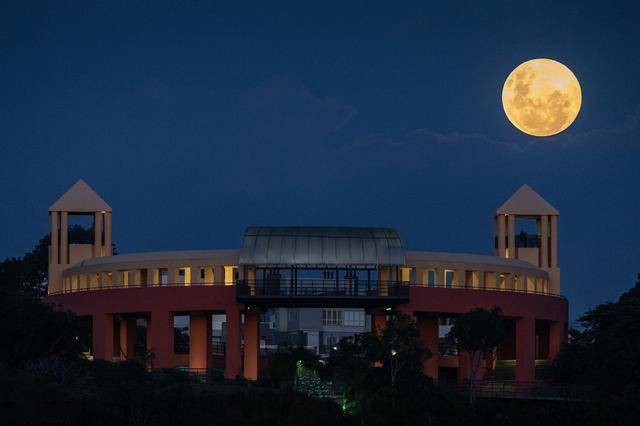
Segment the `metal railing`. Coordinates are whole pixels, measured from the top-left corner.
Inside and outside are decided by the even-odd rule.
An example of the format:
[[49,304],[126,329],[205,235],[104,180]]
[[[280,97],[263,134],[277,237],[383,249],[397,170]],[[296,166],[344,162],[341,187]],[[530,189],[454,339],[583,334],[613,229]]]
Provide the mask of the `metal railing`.
[[384,281],[374,280],[370,281],[319,279],[298,279],[296,280],[239,280],[237,284],[237,295],[241,297],[326,297],[369,298],[392,297],[407,298],[409,294],[408,284],[396,281]]
[[151,284],[150,283],[124,284],[109,284],[85,286],[76,288],[69,288],[54,292],[47,293],[51,295],[101,290],[122,289],[145,288],[160,288],[183,287],[188,288],[195,287],[193,288],[210,287],[214,286],[217,287],[222,287],[224,286],[231,287],[235,284],[231,284],[222,282],[200,282],[194,283],[175,282],[171,283]]
[[481,287],[468,284],[462,286],[455,284],[445,285],[447,284],[431,283],[426,284],[418,283],[409,283],[410,286],[414,287],[437,288],[443,288],[455,290],[458,289],[468,290],[491,291],[533,294],[565,298],[560,294],[548,291],[534,290],[514,288],[508,288],[508,287],[485,285]]
[[[482,398],[517,399],[537,399],[571,401],[586,401],[590,400],[594,388],[588,386],[540,381],[483,380],[476,383],[476,396]],[[461,395],[468,395],[469,391],[469,386],[467,382],[457,383],[441,384],[444,388],[449,389]]]
[[336,280],[312,279],[299,279],[293,283],[283,280],[278,283],[274,281],[264,280],[249,281],[245,280],[239,280],[234,284],[219,282],[200,282],[187,284],[180,282],[156,284],[115,284],[84,286],[79,288],[69,288],[47,294],[52,295],[104,290],[143,288],[153,289],[179,287],[191,288],[235,286],[238,295],[246,297],[265,296],[278,296],[287,297],[296,296],[319,297],[408,297],[410,287],[438,288],[455,290],[460,289],[482,291],[491,291],[532,294],[564,298],[561,294],[546,291],[512,288],[485,285],[484,287],[468,285],[463,286],[432,283],[425,284],[393,281],[370,281],[340,280],[336,286]]

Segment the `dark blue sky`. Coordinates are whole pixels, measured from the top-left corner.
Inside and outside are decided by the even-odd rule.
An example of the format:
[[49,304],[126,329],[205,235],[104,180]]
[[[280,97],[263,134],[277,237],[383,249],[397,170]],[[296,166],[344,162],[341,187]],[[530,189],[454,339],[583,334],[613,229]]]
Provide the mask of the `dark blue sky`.
[[[240,4],[235,9],[181,2],[147,4],[25,1],[3,6],[0,16],[0,177],[2,184],[0,257],[23,254],[48,230],[47,207],[80,177],[86,180],[114,208],[114,238],[121,252],[151,250],[237,247],[245,225],[369,225],[397,227],[409,249],[491,253],[492,212],[522,184],[527,182],[560,211],[560,258],[563,291],[570,299],[572,316],[631,287],[640,268],[640,190],[640,70],[638,10],[628,2],[424,2],[392,8],[389,3],[328,4],[276,8],[272,5]],[[583,106],[577,121],[563,134],[542,140],[523,135],[506,120],[499,98],[505,77],[517,64],[535,57],[551,57],[570,67],[582,84]]]

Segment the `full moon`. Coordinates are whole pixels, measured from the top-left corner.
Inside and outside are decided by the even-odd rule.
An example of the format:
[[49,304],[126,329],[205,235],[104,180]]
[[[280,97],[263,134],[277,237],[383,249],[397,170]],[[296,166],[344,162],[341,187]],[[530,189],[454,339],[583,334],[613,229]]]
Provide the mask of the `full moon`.
[[549,59],[534,59],[523,63],[514,69],[507,78],[504,84],[502,94],[502,102],[505,113],[512,124],[524,133],[535,136],[542,137],[554,135],[561,132],[570,126],[578,115],[581,105],[582,96],[579,82],[571,70],[559,62]]

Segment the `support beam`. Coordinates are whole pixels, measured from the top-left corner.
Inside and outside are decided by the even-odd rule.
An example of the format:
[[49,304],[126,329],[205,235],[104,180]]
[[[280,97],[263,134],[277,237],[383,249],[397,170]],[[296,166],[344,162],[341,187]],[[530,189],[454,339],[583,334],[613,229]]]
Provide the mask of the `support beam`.
[[212,330],[211,315],[206,313],[192,313],[190,316],[190,321],[189,325],[190,329],[189,346],[189,369],[206,370],[211,367],[211,342]]
[[517,381],[533,381],[535,378],[535,319],[527,317],[516,319],[516,366],[515,377]]
[[244,378],[248,380],[258,380],[259,345],[259,334],[260,314],[259,312],[247,311],[245,314],[244,339]]
[[550,217],[550,237],[551,241],[550,246],[550,254],[551,262],[550,267],[554,268],[558,267],[558,222],[557,224],[558,218],[557,214]]
[[173,313],[165,311],[153,311],[148,325],[148,342],[147,347],[154,353],[153,368],[173,368],[173,358],[174,350],[173,346],[174,334]]
[[457,269],[455,273],[455,285],[452,285],[452,287],[466,288],[466,270],[464,269]]
[[111,218],[112,212],[104,212],[104,225],[105,243],[104,241],[105,249],[105,256],[109,256],[112,255],[112,249],[111,226],[112,228]]
[[215,265],[214,268],[213,272],[214,278],[214,284],[219,285],[224,285],[224,266],[222,265]]
[[538,266],[545,268],[549,267],[548,247],[549,233],[549,223],[548,216],[544,215],[540,217],[541,225],[540,227],[541,231],[541,236],[540,259],[540,265]]
[[424,374],[438,381],[439,354],[438,343],[439,339],[438,328],[438,317],[425,316],[423,315],[417,317],[417,323],[420,333],[420,337],[424,344],[431,352],[433,356],[423,361],[423,370]]
[[497,237],[498,241],[498,257],[505,257],[505,229],[506,225],[505,223],[506,217],[502,214],[498,214],[496,218],[498,224],[497,229],[498,227],[498,233]]
[[508,231],[507,233],[508,237],[508,246],[507,244],[508,252],[508,258],[516,258],[515,235],[515,226],[516,216],[512,214],[507,215]]
[[69,251],[68,242],[68,212],[61,212],[60,237],[60,264],[64,265],[68,265],[68,255]]
[[234,308],[226,310],[226,326],[227,332],[226,339],[225,362],[225,370],[224,375],[227,380],[234,380],[240,375],[241,361],[240,334],[241,333],[240,320],[240,313],[238,308]]
[[102,257],[102,236],[103,214],[100,212],[94,212],[94,240],[93,253],[93,257]]
[[114,319],[112,315],[103,313],[99,313],[92,316],[92,342],[94,359],[113,361],[114,349]]
[[486,272],[484,270],[480,270],[478,271],[477,272],[478,283],[477,287],[480,288],[485,288],[485,276]]
[[51,214],[51,234],[50,257],[50,264],[55,265],[59,264],[59,213],[54,211]]

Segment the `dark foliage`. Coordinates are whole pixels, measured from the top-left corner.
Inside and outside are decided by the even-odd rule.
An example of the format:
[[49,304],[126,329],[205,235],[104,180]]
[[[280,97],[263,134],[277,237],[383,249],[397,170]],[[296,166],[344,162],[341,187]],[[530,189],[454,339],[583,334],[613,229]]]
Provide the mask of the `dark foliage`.
[[475,403],[475,395],[476,391],[475,386],[477,374],[482,367],[482,362],[496,349],[498,345],[504,341],[507,331],[506,325],[502,316],[502,311],[496,307],[491,310],[487,310],[482,308],[476,308],[459,316],[446,338],[458,349],[461,354],[466,354],[469,358],[469,371],[466,372],[469,378],[468,382],[469,388],[469,403]]
[[302,363],[306,368],[317,368],[318,364],[318,356],[314,353],[302,347],[283,345],[268,356],[267,371],[264,379],[264,383],[281,389],[293,389],[296,381],[298,363]]
[[445,398],[432,381],[422,373],[422,362],[432,354],[422,344],[416,324],[409,316],[399,315],[390,318],[382,334],[365,333],[341,341],[335,350],[331,352],[327,365],[321,372],[323,376],[336,382],[343,387],[345,409],[360,419],[362,423],[376,425],[443,424],[444,419],[453,414],[452,403]]
[[561,382],[578,383],[592,386],[599,401],[603,401],[610,410],[623,418],[630,417],[640,418],[640,406],[637,402],[640,398],[640,281],[632,289],[620,296],[617,302],[609,302],[596,306],[579,319],[584,330],[570,330],[569,343],[563,347],[554,364],[554,372],[556,380]]

